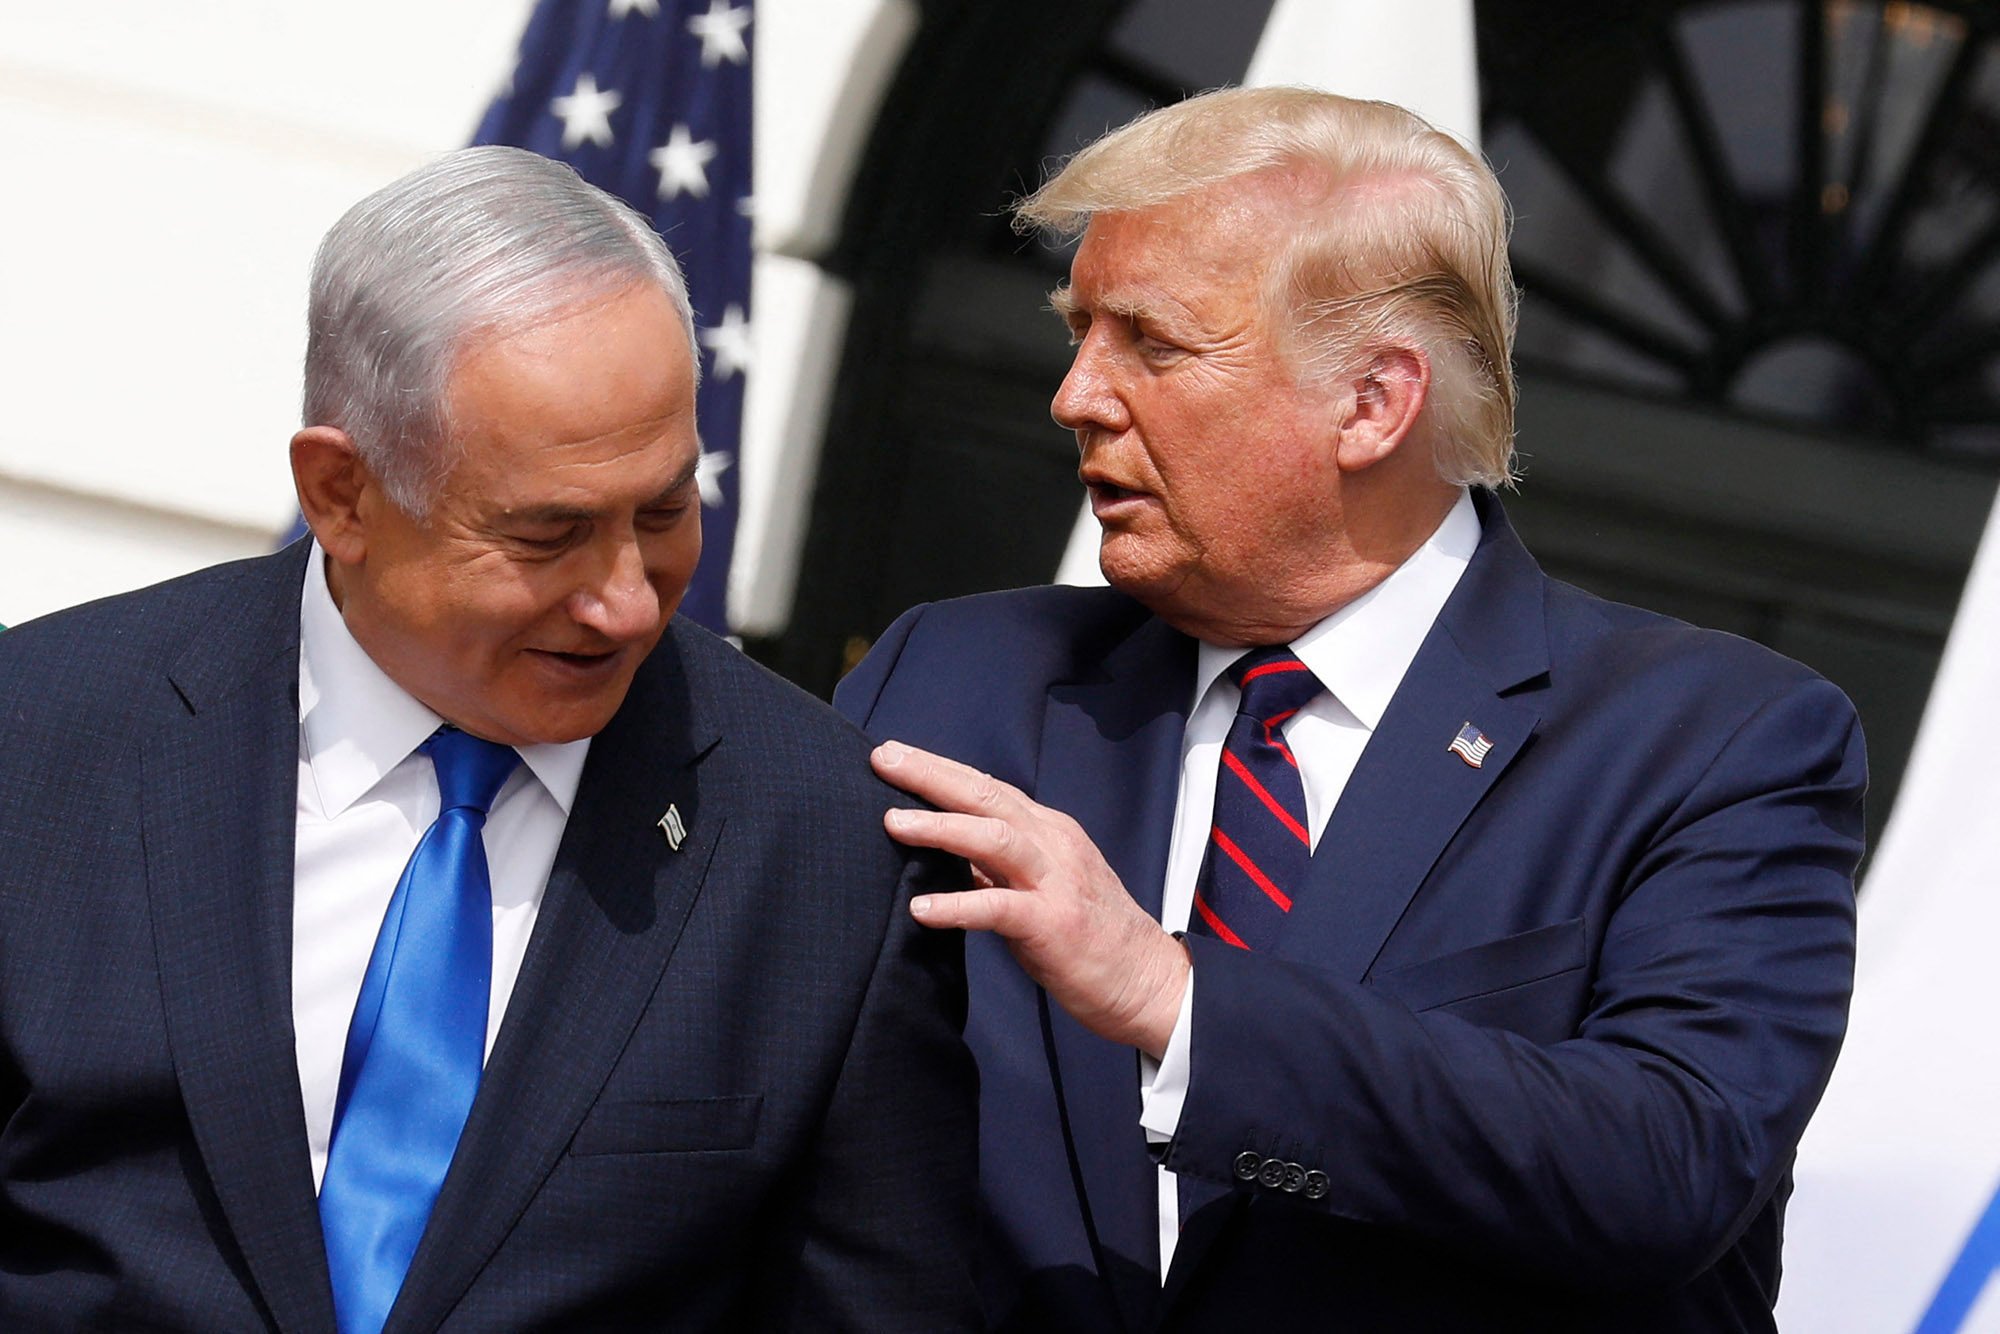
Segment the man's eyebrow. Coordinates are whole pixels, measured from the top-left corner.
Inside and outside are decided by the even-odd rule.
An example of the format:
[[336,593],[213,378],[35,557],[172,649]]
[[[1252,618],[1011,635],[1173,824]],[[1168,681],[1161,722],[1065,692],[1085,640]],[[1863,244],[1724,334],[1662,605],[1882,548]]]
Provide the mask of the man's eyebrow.
[[506,511],[505,517],[512,522],[525,525],[558,524],[574,524],[586,522],[596,517],[592,511],[581,507],[556,503],[532,505]]
[[[1143,321],[1157,317],[1157,308],[1135,298],[1121,296],[1114,293],[1098,298],[1095,305],[1109,315],[1133,321]],[[1049,306],[1067,323],[1073,323],[1083,312],[1083,304],[1077,300],[1069,287],[1065,285],[1053,289],[1048,295]]]
[[[509,521],[525,525],[551,525],[588,523],[600,517],[600,512],[584,507],[559,503],[546,503],[509,510],[506,516]],[[660,507],[677,500],[681,493],[694,484],[699,466],[698,458],[680,469],[669,483],[653,496],[641,503],[640,510]]]
[[689,487],[695,483],[700,463],[700,452],[698,447],[697,457],[686,464],[662,490],[640,507],[651,508],[665,505],[675,500]]

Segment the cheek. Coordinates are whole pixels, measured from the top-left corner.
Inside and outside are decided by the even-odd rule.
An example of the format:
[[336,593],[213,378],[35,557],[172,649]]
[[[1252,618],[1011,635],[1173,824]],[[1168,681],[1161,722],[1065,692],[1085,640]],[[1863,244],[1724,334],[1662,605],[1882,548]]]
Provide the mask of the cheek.
[[691,576],[703,551],[703,536],[699,512],[690,513],[688,520],[671,530],[657,535],[648,542],[645,551],[646,568],[656,587],[676,583],[684,585]]
[[468,647],[498,650],[537,638],[540,632],[567,616],[563,606],[576,583],[554,568],[512,570],[503,578],[470,583],[458,605],[458,620],[468,639]]

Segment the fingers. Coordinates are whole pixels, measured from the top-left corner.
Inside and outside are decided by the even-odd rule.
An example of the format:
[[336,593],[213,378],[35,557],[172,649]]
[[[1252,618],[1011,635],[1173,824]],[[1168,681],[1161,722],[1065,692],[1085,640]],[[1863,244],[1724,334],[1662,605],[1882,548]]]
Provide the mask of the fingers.
[[996,817],[893,808],[885,813],[884,825],[891,837],[906,845],[934,848],[965,858],[991,884],[1023,885],[1035,882],[1048,868],[1048,857],[1041,847],[1012,822]]
[[922,925],[930,928],[993,932],[1009,937],[1019,934],[1022,929],[1021,915],[1025,906],[1021,895],[1009,889],[993,888],[946,894],[921,895],[913,899],[910,905],[911,914]]
[[890,783],[945,810],[968,814],[997,816],[1033,804],[1019,790],[976,769],[939,755],[895,741],[884,742],[873,751],[870,759],[877,775]]

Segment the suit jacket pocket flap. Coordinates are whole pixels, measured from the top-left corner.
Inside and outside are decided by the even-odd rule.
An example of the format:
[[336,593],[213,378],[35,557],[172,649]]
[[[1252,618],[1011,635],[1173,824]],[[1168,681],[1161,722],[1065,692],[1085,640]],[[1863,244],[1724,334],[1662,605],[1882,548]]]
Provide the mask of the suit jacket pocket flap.
[[580,1126],[571,1144],[571,1155],[582,1156],[629,1153],[662,1153],[744,1149],[754,1141],[762,1100],[761,1095],[736,1095],[691,1099],[609,1102],[597,1105]]
[[1370,978],[1369,984],[1415,1011],[1429,1010],[1461,1000],[1534,982],[1585,965],[1587,954],[1583,918],[1575,918],[1466,948],[1429,960],[1383,971]]

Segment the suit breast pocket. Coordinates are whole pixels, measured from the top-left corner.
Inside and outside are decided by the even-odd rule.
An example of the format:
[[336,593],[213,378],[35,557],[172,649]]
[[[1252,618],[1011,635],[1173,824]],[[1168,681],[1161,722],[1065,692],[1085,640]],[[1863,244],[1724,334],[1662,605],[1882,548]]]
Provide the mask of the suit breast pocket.
[[581,1124],[570,1145],[571,1156],[582,1157],[621,1154],[651,1154],[738,1150],[750,1148],[755,1139],[763,1097],[753,1094],[684,1099],[608,1102],[597,1104]]
[[1589,983],[1585,922],[1578,918],[1548,925],[1373,975],[1368,984],[1416,1012],[1444,1011],[1488,1027],[1504,1028],[1547,1043],[1572,1037],[1584,1011]]

